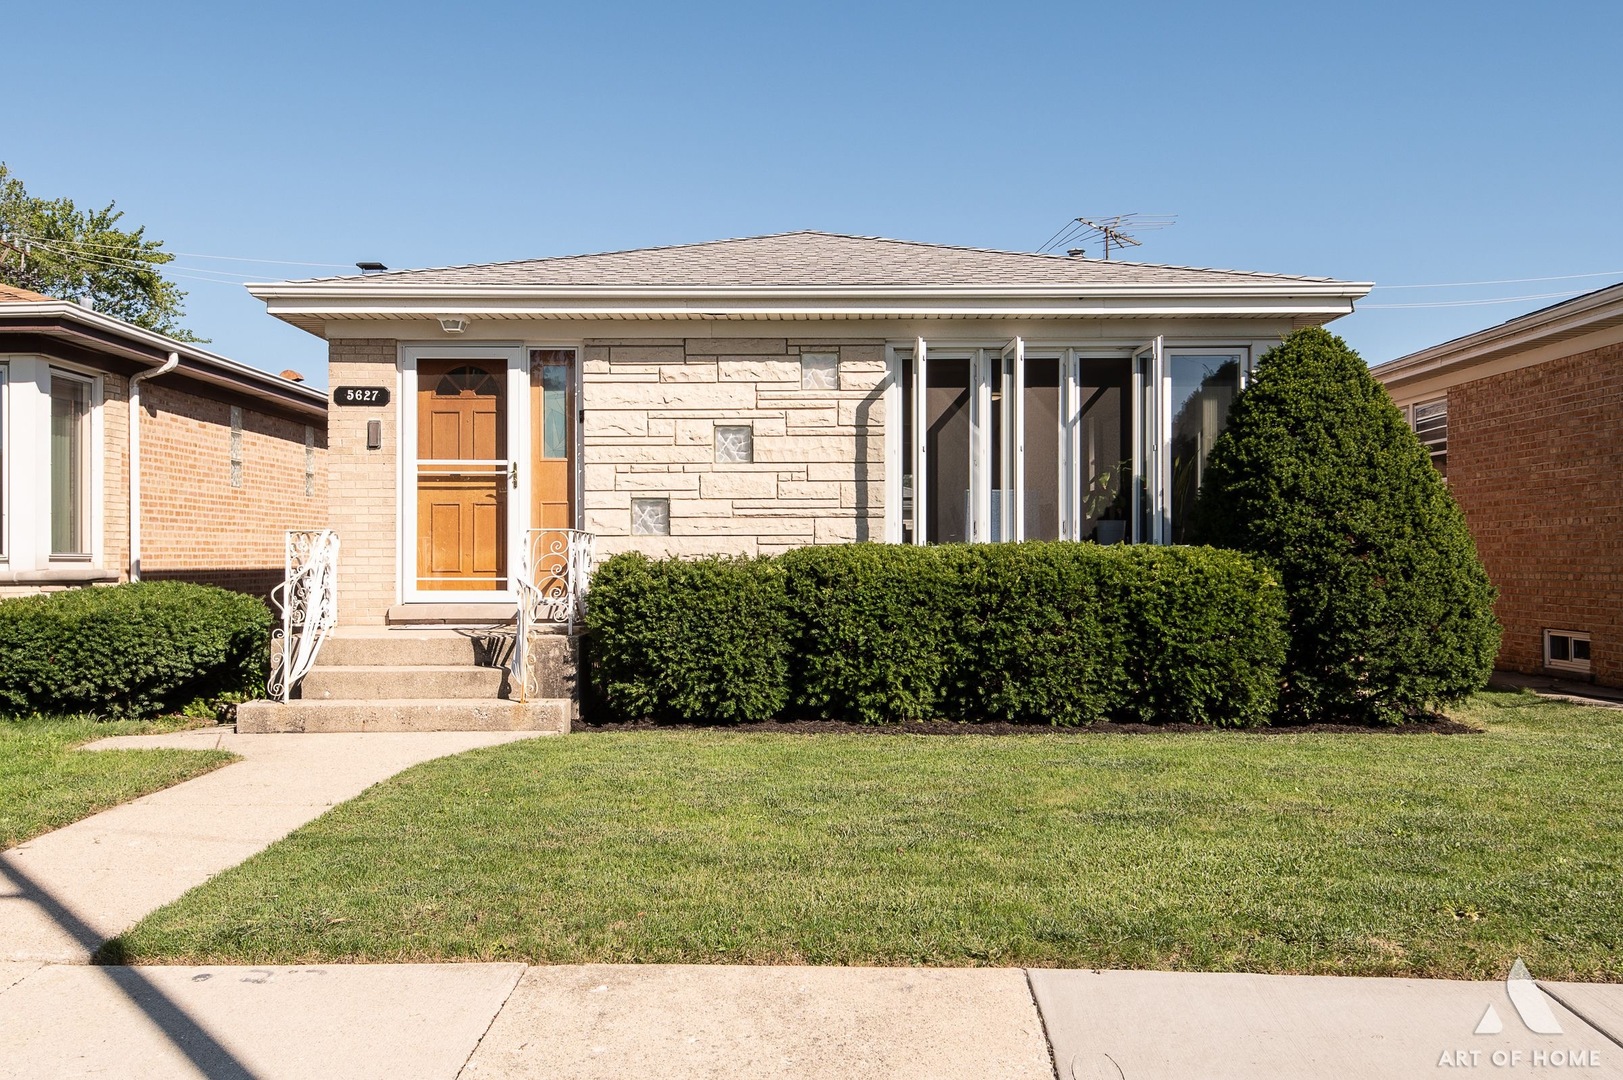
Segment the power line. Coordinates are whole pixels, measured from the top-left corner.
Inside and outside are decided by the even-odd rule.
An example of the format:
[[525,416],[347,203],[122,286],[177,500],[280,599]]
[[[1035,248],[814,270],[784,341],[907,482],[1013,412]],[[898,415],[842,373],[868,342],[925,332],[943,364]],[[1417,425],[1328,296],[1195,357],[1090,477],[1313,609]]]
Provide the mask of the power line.
[[1535,294],[1512,297],[1451,301],[1359,305],[1358,310],[1385,309],[1417,309],[1483,306],[1539,300],[1562,299],[1581,295],[1587,290],[1569,290],[1562,292]]
[[1444,283],[1385,285],[1376,285],[1374,289],[1404,289],[1465,287],[1506,284],[1532,283],[1550,281],[1573,280],[1600,277],[1623,277],[1623,271],[1611,271],[1539,277]]
[[[333,264],[318,262],[242,257],[172,251],[161,251],[162,254],[187,258],[200,258],[222,261],[277,265],[305,266],[327,268],[352,269],[348,264]],[[14,237],[25,242],[48,243],[107,250],[128,250],[126,245],[113,244],[66,238],[47,238],[18,233]]]
[[229,275],[223,272],[194,267],[176,267],[171,264],[160,264],[61,248],[50,241],[34,240],[32,245],[55,256],[77,258],[106,268],[147,270],[165,276],[171,276],[189,280],[214,284],[243,285],[248,279],[242,275]]

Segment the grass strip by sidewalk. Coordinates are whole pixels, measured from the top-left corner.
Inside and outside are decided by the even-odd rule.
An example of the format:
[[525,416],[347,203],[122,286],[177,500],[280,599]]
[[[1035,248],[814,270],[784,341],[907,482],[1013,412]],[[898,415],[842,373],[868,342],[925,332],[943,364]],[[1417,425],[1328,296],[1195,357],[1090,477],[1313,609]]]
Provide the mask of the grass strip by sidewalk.
[[141,922],[107,954],[131,962],[220,963],[470,960],[1072,966],[1498,978],[1519,955],[1542,978],[1623,981],[1623,711],[1539,701],[1530,695],[1484,694],[1458,715],[1487,729],[1482,735],[1293,734],[1065,735],[931,737],[807,736],[701,731],[652,731],[531,740],[426,763],[381,784]]
[[89,716],[37,716],[0,718],[0,851],[82,818],[218,768],[237,757],[223,750],[136,749],[83,752],[75,748],[85,743],[115,735],[154,734],[197,726],[197,720],[99,721]]

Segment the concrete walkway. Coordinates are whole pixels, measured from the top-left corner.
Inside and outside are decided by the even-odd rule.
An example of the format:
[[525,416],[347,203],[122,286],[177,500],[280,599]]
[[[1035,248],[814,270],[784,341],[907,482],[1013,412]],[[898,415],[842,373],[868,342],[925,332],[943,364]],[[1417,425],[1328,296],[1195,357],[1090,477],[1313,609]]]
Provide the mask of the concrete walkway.
[[530,736],[535,733],[467,732],[409,734],[238,735],[226,728],[100,740],[85,749],[159,747],[222,748],[244,758],[216,771],[93,816],[0,853],[0,961],[86,962],[103,941],[129,928],[142,917],[271,844],[332,807],[411,765],[433,758]]
[[[1141,1080],[1437,1077],[1468,1068],[1482,1075],[1623,1076],[1623,986],[1548,984],[1542,997],[1561,1033],[1531,1032],[1502,983],[1139,972],[666,966],[526,967],[514,964],[106,968],[75,965],[0,964],[0,1077],[74,1076],[438,1080],[659,1077],[665,1080],[782,1076],[818,1080]],[[1490,1005],[1502,1030],[1475,1035]]]

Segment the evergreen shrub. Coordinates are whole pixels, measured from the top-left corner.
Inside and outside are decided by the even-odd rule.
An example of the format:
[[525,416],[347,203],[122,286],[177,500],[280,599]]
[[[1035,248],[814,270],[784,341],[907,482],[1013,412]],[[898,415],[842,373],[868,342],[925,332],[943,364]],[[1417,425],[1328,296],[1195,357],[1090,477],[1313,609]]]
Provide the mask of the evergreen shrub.
[[1236,400],[1210,456],[1193,523],[1197,540],[1257,556],[1278,572],[1288,600],[1290,641],[1282,706],[1288,719],[1397,722],[1465,697],[1486,683],[1501,637],[1492,609],[1495,596],[1461,512],[1417,437],[1358,355],[1339,338],[1317,327],[1296,332],[1262,358],[1252,383]]
[[769,559],[722,558],[653,560],[639,553],[623,553],[606,560],[593,575],[586,619],[594,700],[619,718],[712,723],[761,721],[777,716],[787,707],[790,639],[782,570]]
[[200,699],[261,696],[266,675],[271,615],[263,601],[215,587],[168,581],[77,589],[0,601],[0,708],[13,712],[92,713],[108,717],[144,717],[180,708]]
[[[593,688],[621,717],[667,717],[703,721],[795,715],[876,723],[929,719],[1078,725],[1108,719],[1246,726],[1269,722],[1284,654],[1284,597],[1271,574],[1237,552],[1033,542],[1023,544],[914,546],[865,544],[806,547],[769,560],[652,561],[640,556],[616,556],[594,578],[589,606]],[[736,689],[760,708],[724,711],[712,705],[730,684],[728,670],[743,670]],[[689,633],[687,611],[709,625],[727,627],[724,644]],[[757,671],[727,657],[785,658]],[[781,598],[778,620],[751,605],[771,597]],[[771,580],[771,589],[739,586],[738,577]],[[750,603],[720,598],[735,589],[750,594]]]

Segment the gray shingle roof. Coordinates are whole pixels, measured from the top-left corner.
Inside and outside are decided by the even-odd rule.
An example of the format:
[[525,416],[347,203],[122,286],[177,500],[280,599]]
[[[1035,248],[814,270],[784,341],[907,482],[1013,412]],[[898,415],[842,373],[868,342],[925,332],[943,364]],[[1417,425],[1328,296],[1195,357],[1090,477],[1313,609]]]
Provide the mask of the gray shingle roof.
[[374,282],[401,285],[621,286],[662,288],[1015,286],[1280,284],[1294,282],[1329,283],[1333,279],[1088,259],[935,244],[807,230],[753,237],[595,254],[440,268],[392,271],[318,281]]

